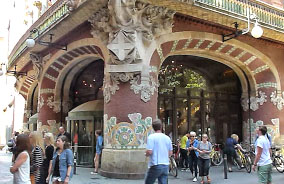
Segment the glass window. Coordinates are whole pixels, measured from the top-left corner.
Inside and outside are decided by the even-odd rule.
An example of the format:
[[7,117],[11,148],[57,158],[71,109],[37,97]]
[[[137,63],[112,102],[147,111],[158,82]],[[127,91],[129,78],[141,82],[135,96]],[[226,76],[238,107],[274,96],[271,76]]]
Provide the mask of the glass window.
[[172,138],[173,132],[173,108],[172,99],[166,98],[160,98],[159,103],[159,108],[158,115],[161,120],[163,124],[163,129],[164,133]]
[[188,109],[187,104],[187,99],[179,98],[178,97],[177,101],[176,116],[178,132],[178,137],[183,137],[181,136],[185,135],[188,130],[187,113]]
[[190,130],[190,131],[194,131],[198,133],[201,132],[201,119],[200,104],[200,100],[196,99],[192,99],[190,102],[191,106],[190,113],[191,113]]

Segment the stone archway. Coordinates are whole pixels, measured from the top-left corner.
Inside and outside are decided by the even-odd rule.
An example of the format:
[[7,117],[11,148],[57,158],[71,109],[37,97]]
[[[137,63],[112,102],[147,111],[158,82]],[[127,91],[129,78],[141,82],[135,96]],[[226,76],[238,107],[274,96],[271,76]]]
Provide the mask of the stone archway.
[[[246,44],[236,40],[231,40],[227,42],[221,42],[221,36],[210,33],[188,31],[186,32],[171,33],[160,37],[151,46],[149,53],[153,53],[153,55],[148,55],[149,59],[149,66],[157,72],[163,62],[168,56],[177,55],[190,55],[199,56],[211,59],[224,64],[228,66],[234,70],[240,79],[242,87],[242,98],[244,129],[246,131],[245,135],[249,134],[248,130],[251,129],[252,132],[251,126],[255,127],[258,124],[264,124],[268,126],[275,135],[280,133],[279,129],[280,125],[279,119],[280,115],[275,106],[266,98],[272,95],[276,90],[281,92],[281,85],[278,71],[271,60],[261,52]],[[247,85],[249,85],[251,93],[248,94]],[[250,96],[250,108],[248,104],[248,96]],[[270,113],[268,116],[265,112],[269,109]],[[250,118],[253,122],[249,123]]]
[[108,59],[108,52],[104,45],[96,38],[87,38],[71,43],[69,47],[67,52],[59,51],[53,56],[49,59],[43,71],[40,81],[39,88],[40,86],[39,105],[39,121],[44,125],[51,125],[60,121],[60,112],[62,111],[61,107],[67,104],[60,104],[65,102],[61,100],[61,88],[63,87],[64,79],[69,72],[76,66],[80,67],[84,62],[81,61],[87,61],[91,59],[101,59],[103,60]]

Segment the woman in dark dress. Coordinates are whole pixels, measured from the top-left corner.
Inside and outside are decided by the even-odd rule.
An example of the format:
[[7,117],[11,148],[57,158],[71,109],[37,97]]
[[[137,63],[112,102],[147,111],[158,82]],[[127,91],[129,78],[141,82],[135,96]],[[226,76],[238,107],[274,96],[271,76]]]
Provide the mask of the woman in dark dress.
[[50,182],[46,180],[48,176],[48,171],[50,166],[51,168],[52,162],[51,164],[54,151],[54,138],[52,133],[45,133],[44,137],[45,147],[45,155],[43,163],[42,170],[41,175],[42,173],[42,178],[41,183],[44,184],[44,183],[47,184]]

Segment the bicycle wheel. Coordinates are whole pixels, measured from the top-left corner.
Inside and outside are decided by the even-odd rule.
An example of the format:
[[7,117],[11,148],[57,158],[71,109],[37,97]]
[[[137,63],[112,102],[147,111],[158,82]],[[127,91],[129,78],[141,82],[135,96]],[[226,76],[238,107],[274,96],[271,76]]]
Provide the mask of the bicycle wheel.
[[178,173],[177,165],[175,161],[171,156],[170,158],[170,171],[171,175],[174,175],[172,176],[177,177]]
[[237,167],[240,171],[242,169],[241,166],[240,166],[235,158],[233,158],[233,163],[236,167],[237,165]]
[[281,160],[281,157],[275,157],[273,163],[274,161],[274,166],[275,166],[277,171],[281,173],[283,173],[284,171],[284,159],[282,158]]
[[245,155],[245,163],[244,164],[247,171],[249,174],[251,172],[252,164],[251,160],[249,156],[245,154],[244,157]]
[[221,151],[218,151],[214,152],[214,153],[212,157],[211,161],[213,165],[217,166],[221,165],[223,161],[223,157],[221,153],[219,152]]

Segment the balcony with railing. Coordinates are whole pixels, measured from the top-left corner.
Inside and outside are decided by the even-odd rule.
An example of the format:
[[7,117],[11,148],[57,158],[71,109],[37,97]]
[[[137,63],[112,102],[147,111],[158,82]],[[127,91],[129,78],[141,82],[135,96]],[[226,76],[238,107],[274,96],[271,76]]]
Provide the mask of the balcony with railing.
[[242,20],[247,20],[248,15],[253,13],[257,15],[259,23],[263,26],[267,28],[276,30],[277,31],[284,32],[284,11],[281,9],[273,7],[264,3],[254,1],[244,0],[194,0],[194,5],[199,7],[213,11]]
[[[26,31],[26,32],[21,38],[16,45],[9,56],[8,67],[12,67],[11,66],[15,60],[21,53],[27,49],[27,46],[25,41],[28,37],[32,37],[33,39],[37,39],[39,35],[43,34],[45,32],[53,26],[57,24],[63,18],[68,15],[68,9],[66,3],[66,1],[61,0],[57,0],[56,2],[55,0],[51,7],[48,8],[33,24],[30,29]],[[36,28],[39,30],[39,34],[32,34],[31,35],[30,30],[34,28]]]

